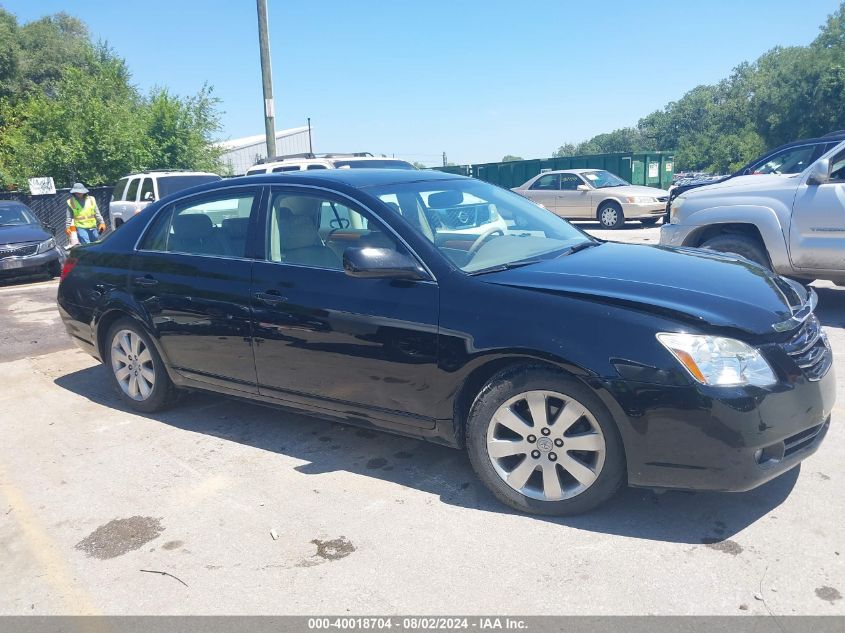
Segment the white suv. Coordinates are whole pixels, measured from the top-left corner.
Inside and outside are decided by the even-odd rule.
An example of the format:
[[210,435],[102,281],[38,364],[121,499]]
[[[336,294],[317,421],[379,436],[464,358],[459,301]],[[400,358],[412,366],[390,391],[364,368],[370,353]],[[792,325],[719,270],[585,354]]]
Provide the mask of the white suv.
[[121,179],[114,188],[109,207],[109,216],[112,229],[117,229],[149,204],[178,191],[210,182],[221,180],[219,175],[203,172],[181,171],[150,171],[127,176]]
[[352,154],[344,154],[334,153],[317,155],[309,153],[275,157],[256,164],[247,171],[246,175],[252,175],[277,172],[328,169],[371,168],[402,169],[416,169],[411,163],[398,159],[383,157],[376,157],[366,151]]

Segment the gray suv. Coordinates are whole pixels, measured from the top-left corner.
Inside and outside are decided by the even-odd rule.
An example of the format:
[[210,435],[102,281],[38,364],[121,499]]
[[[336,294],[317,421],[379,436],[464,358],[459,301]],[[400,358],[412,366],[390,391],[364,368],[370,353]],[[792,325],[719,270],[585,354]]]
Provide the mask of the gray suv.
[[740,255],[784,275],[808,280],[826,279],[845,286],[845,142],[840,142],[799,173],[773,173],[737,176],[724,181],[690,190],[676,198],[671,206],[669,222],[661,227],[660,243],[664,245],[698,247]]

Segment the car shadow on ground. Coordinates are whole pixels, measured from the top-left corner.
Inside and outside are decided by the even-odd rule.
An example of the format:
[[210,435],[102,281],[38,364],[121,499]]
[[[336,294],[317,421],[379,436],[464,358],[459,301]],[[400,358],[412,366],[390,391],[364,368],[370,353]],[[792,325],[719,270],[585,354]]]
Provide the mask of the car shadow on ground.
[[[413,439],[302,415],[205,393],[192,393],[185,396],[175,408],[156,414],[138,414],[179,429],[203,434],[306,461],[297,471],[308,475],[340,471],[382,480],[435,495],[444,503],[494,513],[520,515],[498,502],[475,477],[465,452]],[[748,493],[698,493],[673,491],[657,494],[649,490],[625,488],[607,503],[591,513],[577,517],[553,518],[523,515],[526,520],[539,520],[587,531],[678,543],[704,544],[717,548],[735,548],[731,536],[768,514],[786,499],[796,482],[799,473],[797,468]],[[54,384],[105,406],[128,411],[112,387],[104,368],[99,365],[56,378]]]
[[816,314],[823,326],[831,327],[845,327],[845,289],[828,287],[813,287],[819,298],[818,306],[816,310]]
[[20,286],[23,286],[40,282],[49,282],[54,279],[47,273],[37,273],[39,274],[25,275],[19,275],[7,277],[0,277],[0,288]]

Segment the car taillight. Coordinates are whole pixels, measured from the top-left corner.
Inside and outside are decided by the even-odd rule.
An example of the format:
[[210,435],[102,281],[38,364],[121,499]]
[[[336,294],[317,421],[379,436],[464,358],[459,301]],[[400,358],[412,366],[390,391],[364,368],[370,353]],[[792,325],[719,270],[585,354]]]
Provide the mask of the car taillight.
[[60,280],[64,280],[70,273],[75,267],[77,263],[77,259],[73,258],[68,258],[65,262],[61,271]]

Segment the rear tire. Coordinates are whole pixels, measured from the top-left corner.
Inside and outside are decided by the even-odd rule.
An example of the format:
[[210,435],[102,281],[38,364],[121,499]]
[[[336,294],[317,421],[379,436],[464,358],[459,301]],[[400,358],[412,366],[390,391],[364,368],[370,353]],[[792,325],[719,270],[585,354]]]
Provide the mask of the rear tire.
[[727,234],[714,237],[701,244],[701,248],[712,250],[719,252],[736,254],[746,258],[766,268],[771,269],[771,265],[765,247],[758,240],[744,235],[736,234]]
[[467,448],[472,465],[479,478],[501,502],[519,511],[543,515],[564,516],[586,512],[612,497],[625,480],[625,457],[618,431],[610,415],[595,394],[587,387],[572,377],[543,367],[521,366],[505,370],[491,378],[476,398],[468,417],[466,432]]
[[625,223],[625,217],[621,205],[614,201],[604,201],[599,207],[597,211],[597,219],[603,228],[615,230],[623,227]]
[[173,404],[176,399],[177,393],[160,356],[143,328],[136,321],[126,318],[117,321],[110,327],[105,340],[104,360],[112,381],[123,401],[132,409],[146,413],[150,413],[162,410]]

